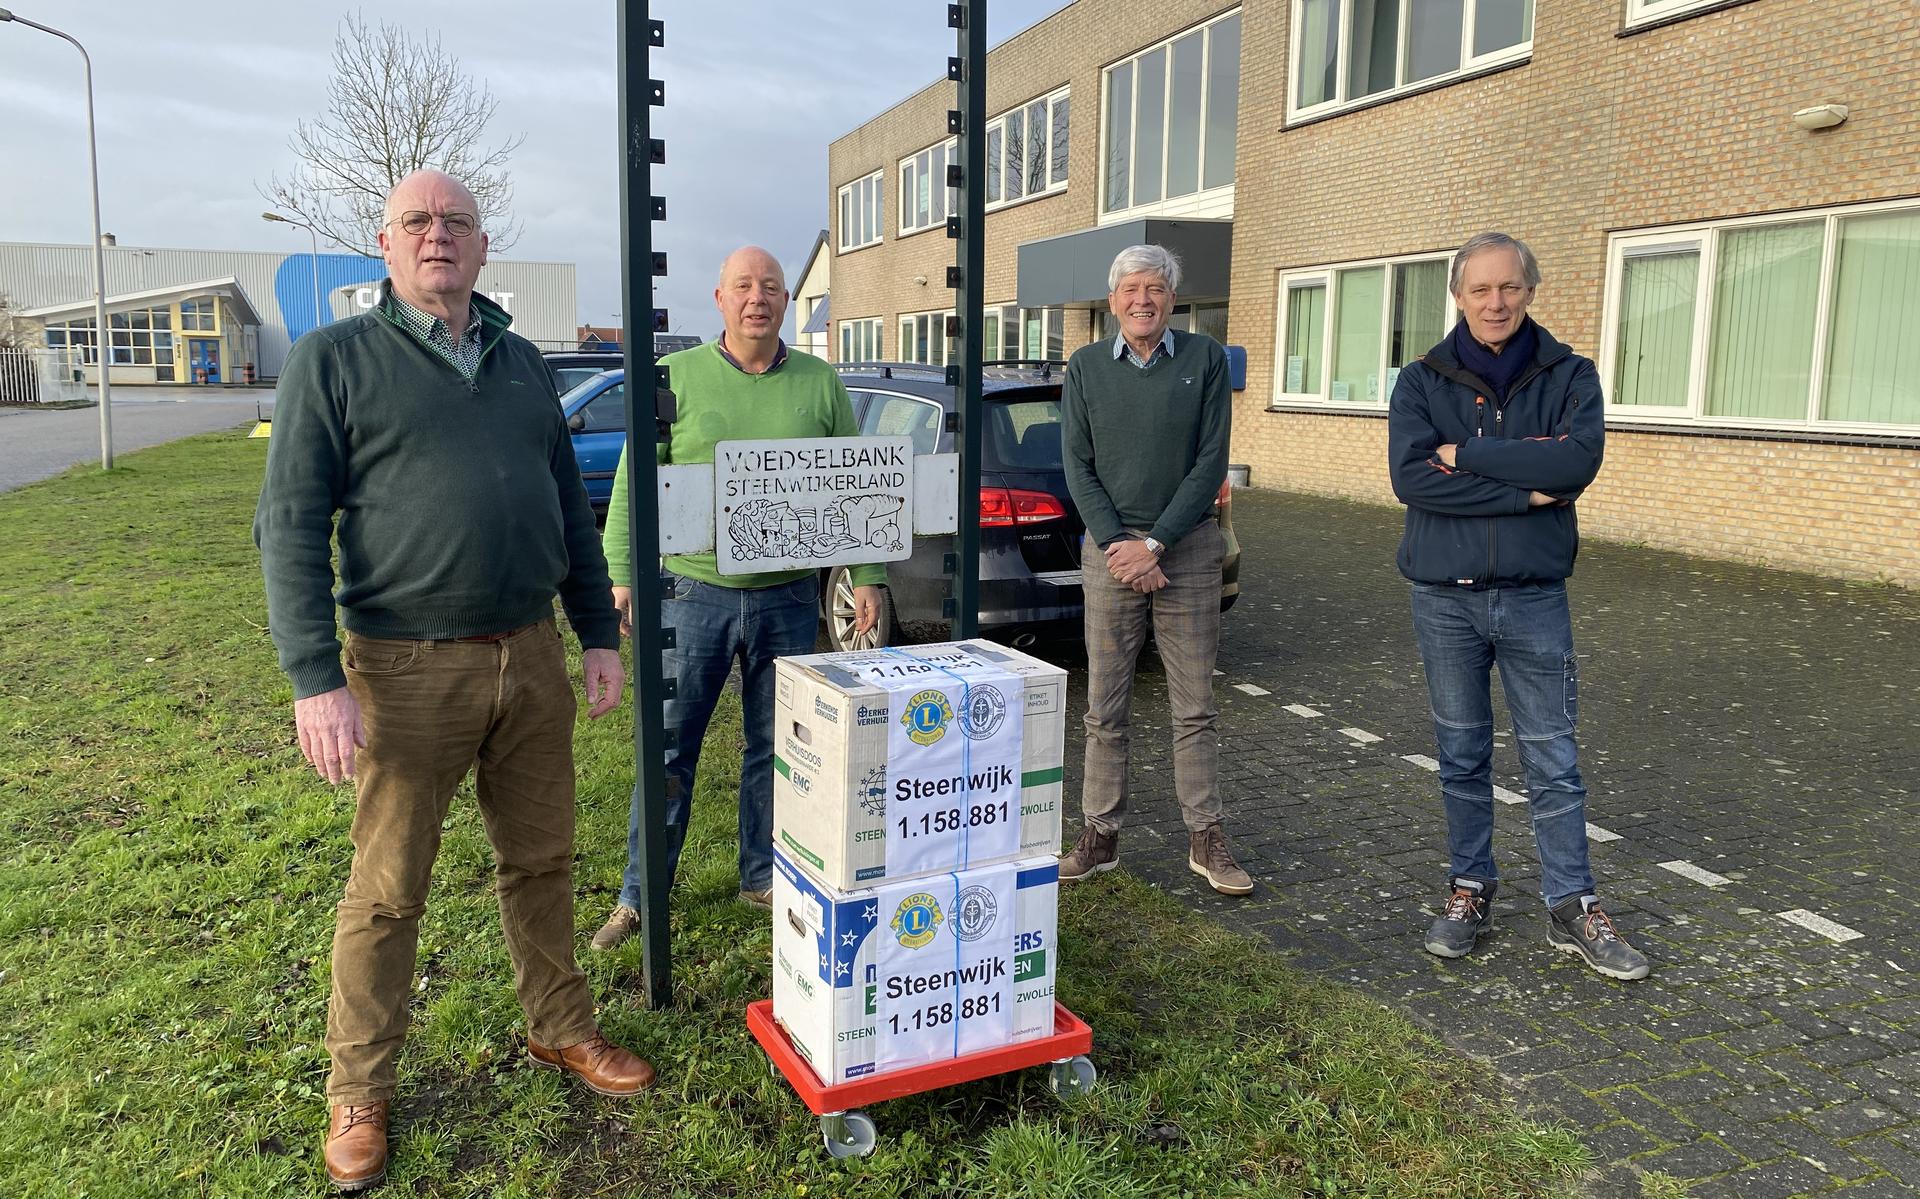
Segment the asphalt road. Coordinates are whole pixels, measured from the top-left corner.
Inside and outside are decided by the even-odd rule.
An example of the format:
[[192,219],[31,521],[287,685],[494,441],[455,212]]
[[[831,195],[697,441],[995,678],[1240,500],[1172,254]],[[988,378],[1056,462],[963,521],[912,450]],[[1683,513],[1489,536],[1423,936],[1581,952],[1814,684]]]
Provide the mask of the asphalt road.
[[[245,389],[159,388],[117,388],[113,396],[112,431],[115,456],[189,436],[251,423],[256,417],[256,401],[261,412],[271,413],[273,392],[270,388]],[[27,408],[0,408],[0,493],[57,475],[74,466],[99,462],[99,407],[38,411]]]

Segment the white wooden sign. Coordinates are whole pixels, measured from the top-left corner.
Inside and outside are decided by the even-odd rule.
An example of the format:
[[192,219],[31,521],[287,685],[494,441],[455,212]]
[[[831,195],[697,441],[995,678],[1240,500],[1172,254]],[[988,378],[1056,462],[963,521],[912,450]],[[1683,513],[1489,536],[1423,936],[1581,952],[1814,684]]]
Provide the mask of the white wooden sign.
[[715,446],[713,527],[718,571],[724,575],[906,560],[912,554],[914,482],[913,448],[910,437],[861,437],[718,442]]

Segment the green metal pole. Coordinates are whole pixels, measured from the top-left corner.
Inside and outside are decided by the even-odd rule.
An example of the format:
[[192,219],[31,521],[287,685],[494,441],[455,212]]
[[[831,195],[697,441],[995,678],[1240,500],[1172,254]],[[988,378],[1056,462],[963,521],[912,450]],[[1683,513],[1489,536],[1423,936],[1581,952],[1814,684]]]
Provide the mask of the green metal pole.
[[665,199],[651,194],[651,166],[664,160],[664,144],[650,136],[650,108],[664,102],[664,87],[650,76],[650,50],[664,44],[663,24],[649,18],[649,0],[620,0],[618,8],[623,312],[630,560],[631,564],[635,778],[633,798],[642,808],[641,844],[644,899],[641,916],[646,1001],[655,1010],[670,1006],[672,996],[668,901],[670,885],[666,860],[663,702],[667,694],[660,658],[667,641],[660,622],[657,466],[654,451],[657,389],[666,383],[655,363],[653,332],[665,324],[665,313],[654,308],[653,277],[665,273],[664,256],[654,253],[652,222],[665,219]]
[[949,368],[947,382],[956,387],[956,443],[959,453],[958,529],[955,539],[952,634],[955,640],[977,636],[979,607],[981,421],[984,306],[984,209],[987,33],[985,0],[962,0],[948,5],[949,23],[957,32],[957,55],[949,60],[949,77],[957,83],[958,107],[949,113],[949,128],[957,135],[958,165],[949,165],[949,181],[959,187],[959,215],[948,219],[947,234],[957,241],[956,267],[949,269],[949,284],[956,292],[956,311],[961,345],[959,367]]

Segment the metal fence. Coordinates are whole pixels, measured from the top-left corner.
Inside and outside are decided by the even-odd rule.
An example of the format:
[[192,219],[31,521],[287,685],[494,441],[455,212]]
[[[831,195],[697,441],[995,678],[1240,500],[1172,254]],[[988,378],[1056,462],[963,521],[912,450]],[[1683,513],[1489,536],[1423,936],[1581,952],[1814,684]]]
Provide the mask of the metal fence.
[[76,348],[0,348],[0,404],[18,405],[59,403],[83,400],[87,397],[82,352]]

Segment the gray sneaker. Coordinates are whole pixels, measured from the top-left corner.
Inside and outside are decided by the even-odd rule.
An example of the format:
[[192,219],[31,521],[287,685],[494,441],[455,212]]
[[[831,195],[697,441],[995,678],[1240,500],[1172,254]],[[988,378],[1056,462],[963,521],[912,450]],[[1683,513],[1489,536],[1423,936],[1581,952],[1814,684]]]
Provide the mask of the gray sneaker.
[[1058,877],[1061,882],[1076,881],[1114,868],[1118,865],[1117,854],[1118,833],[1104,833],[1087,824],[1073,848],[1058,860]]
[[1190,833],[1190,850],[1189,867],[1191,871],[1206,878],[1212,888],[1221,894],[1239,896],[1250,894],[1253,889],[1253,879],[1234,859],[1221,827],[1217,824],[1202,831]]
[[1423,945],[1428,952],[1449,959],[1464,957],[1475,948],[1479,939],[1489,934],[1492,928],[1491,902],[1497,890],[1497,882],[1456,877],[1451,880],[1452,890],[1438,918],[1431,924]]
[[1620,934],[1595,897],[1587,895],[1569,898],[1552,910],[1547,940],[1557,949],[1582,957],[1592,969],[1609,977],[1628,981],[1643,979],[1650,974],[1650,964],[1646,956],[1628,943]]
[[738,898],[741,902],[770,911],[773,907],[771,887],[763,889],[743,889],[738,893]]
[[590,942],[591,949],[601,952],[609,951],[617,947],[640,929],[640,914],[634,909],[624,904],[617,904],[603,926],[595,933]]

